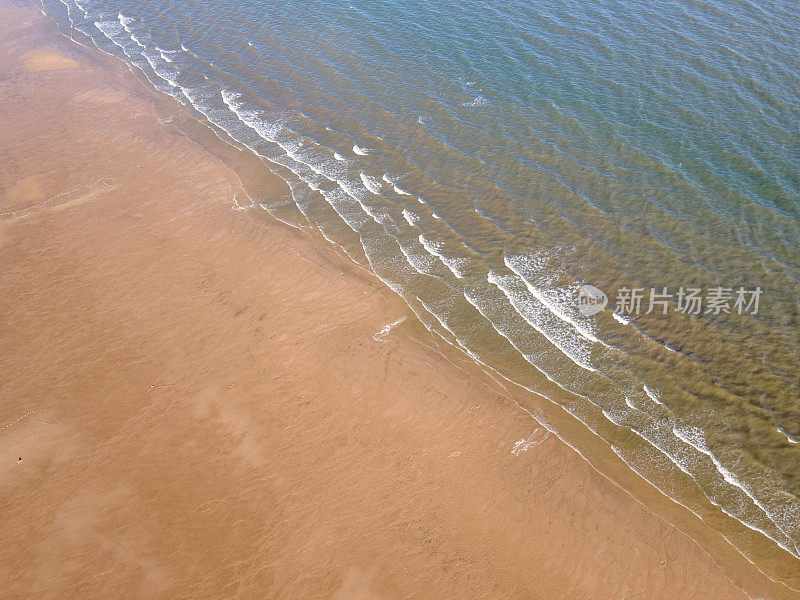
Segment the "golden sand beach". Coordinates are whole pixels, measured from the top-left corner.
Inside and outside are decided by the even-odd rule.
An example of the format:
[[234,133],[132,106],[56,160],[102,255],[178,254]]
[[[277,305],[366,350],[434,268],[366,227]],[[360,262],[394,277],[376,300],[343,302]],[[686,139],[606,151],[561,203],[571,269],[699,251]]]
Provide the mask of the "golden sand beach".
[[439,350],[381,283],[319,246],[315,238],[273,220],[249,203],[234,169],[238,151],[197,143],[176,103],[155,97],[122,65],[69,41],[30,3],[0,3],[0,140],[0,518],[0,598],[325,598],[354,600],[414,598],[643,599],[796,598],[787,588],[770,582],[699,521],[666,512],[655,491],[615,484],[515,404],[504,388],[457,357]]

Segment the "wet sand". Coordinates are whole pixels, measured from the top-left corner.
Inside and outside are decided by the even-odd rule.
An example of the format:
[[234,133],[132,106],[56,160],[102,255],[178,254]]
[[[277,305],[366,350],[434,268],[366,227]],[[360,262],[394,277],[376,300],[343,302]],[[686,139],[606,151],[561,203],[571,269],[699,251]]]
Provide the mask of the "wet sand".
[[239,177],[221,157],[182,133],[177,104],[172,115],[119,63],[100,58],[62,37],[32,5],[1,3],[0,160],[0,369],[0,541],[0,595],[4,598],[327,598],[342,599],[455,598],[731,599],[795,597],[731,554],[712,530],[659,515],[652,490],[624,491],[515,405],[505,390],[454,356],[441,354],[409,318],[381,336],[384,326],[408,316],[402,304],[372,279],[321,247],[321,242],[248,207]]

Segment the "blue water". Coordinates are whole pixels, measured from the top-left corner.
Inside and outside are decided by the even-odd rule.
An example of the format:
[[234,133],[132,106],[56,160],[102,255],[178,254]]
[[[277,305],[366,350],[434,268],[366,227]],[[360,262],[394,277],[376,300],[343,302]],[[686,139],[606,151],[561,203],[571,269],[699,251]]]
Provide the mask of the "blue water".
[[[785,2],[462,2],[268,2],[221,0],[43,0],[44,8],[69,36],[87,36],[102,50],[123,59],[230,142],[248,150],[288,183],[289,195],[248,190],[257,206],[292,226],[311,229],[400,294],[431,332],[503,377],[567,410],[642,477],[721,530],[731,543],[756,562],[773,550],[790,562],[800,555],[800,151],[800,8]],[[680,288],[761,290],[758,310],[681,314],[676,293]],[[609,306],[594,316],[580,312],[579,295],[584,283],[606,292]],[[626,315],[620,289],[646,289],[641,312]],[[646,314],[651,287],[674,293],[665,305]]]

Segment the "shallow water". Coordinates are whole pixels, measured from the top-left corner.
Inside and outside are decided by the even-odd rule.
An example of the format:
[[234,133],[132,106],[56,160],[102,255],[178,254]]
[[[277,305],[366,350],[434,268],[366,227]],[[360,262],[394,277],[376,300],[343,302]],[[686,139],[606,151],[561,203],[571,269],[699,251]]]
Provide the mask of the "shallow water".
[[[661,2],[656,10],[650,3],[520,2],[265,2],[222,0],[43,0],[44,10],[68,32],[87,34],[99,48],[141,68],[153,85],[187,105],[219,132],[257,155],[291,186],[292,198],[254,197],[275,217],[299,227],[310,227],[401,295],[428,329],[506,378],[563,406],[641,475],[698,515],[720,510],[746,527],[724,533],[746,556],[764,539],[800,558],[800,306],[800,147],[798,143],[800,64],[795,47],[800,35],[800,10],[780,2]],[[593,316],[580,311],[580,289],[588,283],[607,293],[609,306]],[[679,312],[679,289],[697,288],[704,303],[697,315]],[[735,306],[737,289],[761,290],[758,308]],[[626,311],[624,289],[643,289],[640,311]],[[672,295],[648,313],[652,288]],[[708,297],[721,286],[725,302],[718,315]]]

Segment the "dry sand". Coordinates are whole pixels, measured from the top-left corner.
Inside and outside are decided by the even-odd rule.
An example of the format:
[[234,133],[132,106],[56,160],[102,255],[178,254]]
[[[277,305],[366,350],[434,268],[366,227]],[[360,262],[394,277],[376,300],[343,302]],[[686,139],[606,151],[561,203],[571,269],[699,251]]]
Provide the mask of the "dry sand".
[[66,70],[79,68],[79,64],[75,61],[54,51],[48,50],[33,50],[21,56],[27,70],[31,71]]
[[[718,547],[714,532],[675,526],[611,482],[509,400],[502,389],[437,352],[409,319],[377,342],[375,333],[406,314],[400,302],[356,269],[319,248],[315,240],[268,218],[259,209],[232,210],[244,195],[234,170],[171,125],[159,123],[153,98],[125,69],[58,36],[51,23],[28,5],[0,5],[2,76],[0,95],[0,336],[0,598],[329,598],[354,600],[411,598],[744,599],[750,596],[793,597]],[[518,439],[533,443],[514,452]]]

